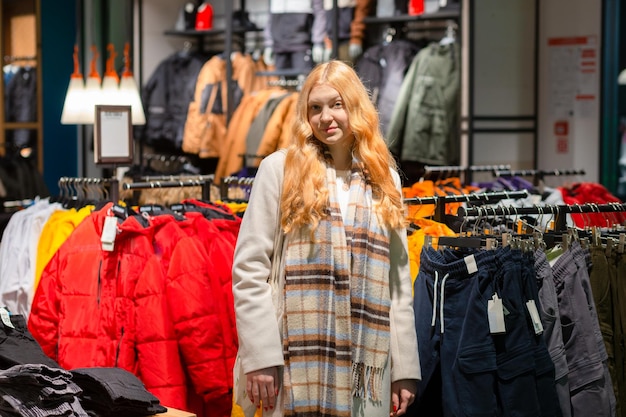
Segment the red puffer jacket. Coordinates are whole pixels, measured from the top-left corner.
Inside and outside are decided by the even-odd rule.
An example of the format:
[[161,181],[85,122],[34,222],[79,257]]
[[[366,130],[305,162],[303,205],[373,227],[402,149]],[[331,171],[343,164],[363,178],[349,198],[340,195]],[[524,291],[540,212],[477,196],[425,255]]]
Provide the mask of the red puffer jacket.
[[34,300],[29,326],[46,353],[66,368],[101,366],[118,366],[135,373],[152,393],[165,405],[194,412],[200,417],[230,417],[232,405],[232,370],[237,349],[237,343],[231,287],[231,273],[234,244],[240,223],[240,218],[207,220],[201,213],[188,212],[186,220],[178,220],[174,216],[130,217],[119,224],[113,251],[103,251],[100,239],[104,222],[111,204],[93,213],[76,229],[56,254],[44,272]]
[[179,241],[173,252],[167,274],[167,298],[184,363],[195,392],[201,396],[208,407],[205,411],[193,410],[200,416],[215,417],[230,416],[232,407],[233,367],[238,345],[236,333],[232,295],[232,263],[234,250],[233,235],[238,229],[241,220],[208,220],[198,213],[188,213],[195,232],[187,238]]
[[113,204],[109,204],[93,213],[81,223],[62,245],[44,270],[33,301],[29,322],[29,329],[48,356],[54,359],[64,368],[111,366],[120,367],[136,374],[148,389],[166,406],[185,409],[186,389],[185,377],[178,352],[178,345],[167,307],[167,300],[163,297],[154,298],[151,303],[137,303],[137,287],[142,293],[164,291],[163,287],[154,287],[154,283],[165,282],[164,272],[153,246],[154,227],[141,217],[130,217],[119,223],[113,251],[104,250],[100,239],[105,219]]

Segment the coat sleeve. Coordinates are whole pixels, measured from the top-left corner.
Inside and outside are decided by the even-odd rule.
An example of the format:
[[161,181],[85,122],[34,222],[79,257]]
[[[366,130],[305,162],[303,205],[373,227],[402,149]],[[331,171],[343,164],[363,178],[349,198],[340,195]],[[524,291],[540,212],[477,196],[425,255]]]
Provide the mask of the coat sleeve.
[[230,268],[233,249],[220,239],[218,231],[212,237],[210,242],[205,242],[193,235],[182,240],[177,244],[173,254],[168,272],[167,297],[182,359],[188,376],[196,393],[202,396],[205,402],[210,402],[215,416],[224,416],[224,410],[232,408],[232,399],[229,395],[232,389],[232,372],[236,349],[233,326],[228,317],[228,296],[221,288],[222,284],[227,281],[230,290]]
[[59,361],[58,355],[59,321],[59,311],[60,295],[58,285],[58,274],[61,269],[59,265],[61,262],[58,251],[47,265],[43,272],[32,303],[28,321],[28,326],[31,333],[46,355],[57,362]]
[[282,186],[285,152],[278,151],[263,159],[259,167],[251,193],[246,211],[243,217],[235,249],[232,274],[233,293],[237,328],[239,339],[239,352],[245,373],[273,366],[283,366],[284,362],[279,326],[283,324],[277,322],[273,304],[271,288],[267,281],[270,271],[274,240],[278,219],[279,196]]
[[[391,323],[390,327],[391,335],[391,380],[395,381],[403,379],[421,379],[421,371],[420,367],[413,305],[412,286],[406,230],[402,228],[392,232],[390,246],[390,284],[391,308],[390,317]],[[393,173],[397,188],[400,189],[400,181],[398,173]]]
[[364,22],[365,18],[371,15],[376,6],[376,2],[372,0],[358,0],[355,7],[353,21],[351,22],[350,35],[350,43],[362,45],[365,34],[366,25]]
[[324,41],[326,34],[327,18],[326,13],[324,9],[323,0],[312,0],[313,16],[313,22],[311,32],[311,40],[314,45],[322,45]]
[[179,349],[167,303],[165,291],[165,273],[159,261],[154,257],[150,257],[145,265],[135,291],[136,317],[137,324],[136,337],[136,347],[138,358],[138,373],[147,390],[159,398],[163,405],[180,409],[187,409],[187,386],[184,373],[179,355]]
[[402,149],[410,98],[413,90],[414,79],[416,74],[419,61],[416,56],[412,61],[402,83],[390,120],[386,133],[386,137],[389,149],[396,156],[402,160]]

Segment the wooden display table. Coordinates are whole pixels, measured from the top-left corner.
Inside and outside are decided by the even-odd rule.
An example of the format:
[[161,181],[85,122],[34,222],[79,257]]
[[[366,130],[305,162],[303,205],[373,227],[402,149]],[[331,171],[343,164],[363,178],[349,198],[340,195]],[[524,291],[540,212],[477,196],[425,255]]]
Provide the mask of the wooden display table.
[[172,408],[168,408],[167,411],[168,412],[156,414],[150,417],[196,417],[196,414],[194,413],[189,412],[176,409]]

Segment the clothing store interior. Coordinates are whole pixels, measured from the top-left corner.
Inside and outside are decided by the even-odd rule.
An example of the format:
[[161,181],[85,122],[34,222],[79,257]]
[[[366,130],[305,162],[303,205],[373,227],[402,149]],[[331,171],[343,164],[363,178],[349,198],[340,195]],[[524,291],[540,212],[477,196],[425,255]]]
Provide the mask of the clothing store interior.
[[[238,347],[230,274],[237,235],[261,160],[290,142],[292,118],[302,82],[314,65],[336,58],[350,63],[361,78],[379,112],[381,130],[398,165],[404,198],[415,313],[422,375],[418,397],[406,415],[457,416],[446,404],[456,402],[467,416],[478,415],[476,397],[497,403],[497,416],[626,416],[626,25],[626,2],[618,0],[236,0],[232,2],[193,0],[0,0],[0,49],[3,62],[0,109],[0,319],[0,414],[14,416],[48,415],[224,417],[245,415],[233,400],[233,369]],[[518,272],[482,300],[466,290],[444,291],[445,280],[425,273],[445,261],[450,250],[469,255],[508,253],[506,267]],[[483,319],[498,353],[490,355],[468,343]],[[507,353],[503,333],[526,339],[525,349]],[[465,275],[469,280],[477,265],[468,263]]]

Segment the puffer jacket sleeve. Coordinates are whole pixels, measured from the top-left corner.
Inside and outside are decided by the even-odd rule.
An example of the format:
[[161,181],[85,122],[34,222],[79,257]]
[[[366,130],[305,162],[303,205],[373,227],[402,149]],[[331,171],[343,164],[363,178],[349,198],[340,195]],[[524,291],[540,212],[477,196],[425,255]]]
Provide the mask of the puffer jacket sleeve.
[[62,267],[60,265],[61,261],[58,251],[48,263],[43,272],[32,303],[28,323],[29,330],[46,355],[57,362],[59,361],[58,354],[59,323],[60,319],[59,315],[60,305],[60,289],[58,283],[58,274]]
[[165,273],[160,263],[156,257],[151,257],[146,264],[135,290],[136,318],[137,323],[136,338],[136,346],[138,358],[139,375],[146,388],[159,399],[161,403],[169,407],[180,409],[189,409],[186,402],[187,396],[187,386],[178,348],[178,344],[166,297],[165,286]]
[[220,56],[214,56],[203,65],[196,79],[196,83],[194,93],[193,100],[189,103],[186,120],[184,126],[182,147],[183,151],[193,154],[199,154],[203,152],[204,146],[212,141],[216,134],[225,134],[225,129],[222,133],[218,127],[223,127],[221,123],[217,123],[217,119],[224,116],[214,112],[219,93],[219,85],[222,79],[223,71],[222,72],[223,60]]
[[223,287],[230,288],[233,247],[222,238],[217,228],[207,241],[194,235],[180,241],[173,252],[168,273],[167,296],[175,331],[185,368],[195,392],[203,397],[206,402],[211,404],[211,415],[220,416],[230,415],[232,407],[232,374],[237,348],[237,343],[232,316],[232,299],[223,291]]
[[278,220],[279,197],[282,188],[285,152],[279,151],[264,158],[259,167],[251,193],[246,211],[243,217],[235,249],[232,274],[235,311],[239,343],[239,351],[244,373],[273,366],[285,365],[282,350],[282,342],[272,300],[271,288],[267,281],[270,272],[274,241]]

